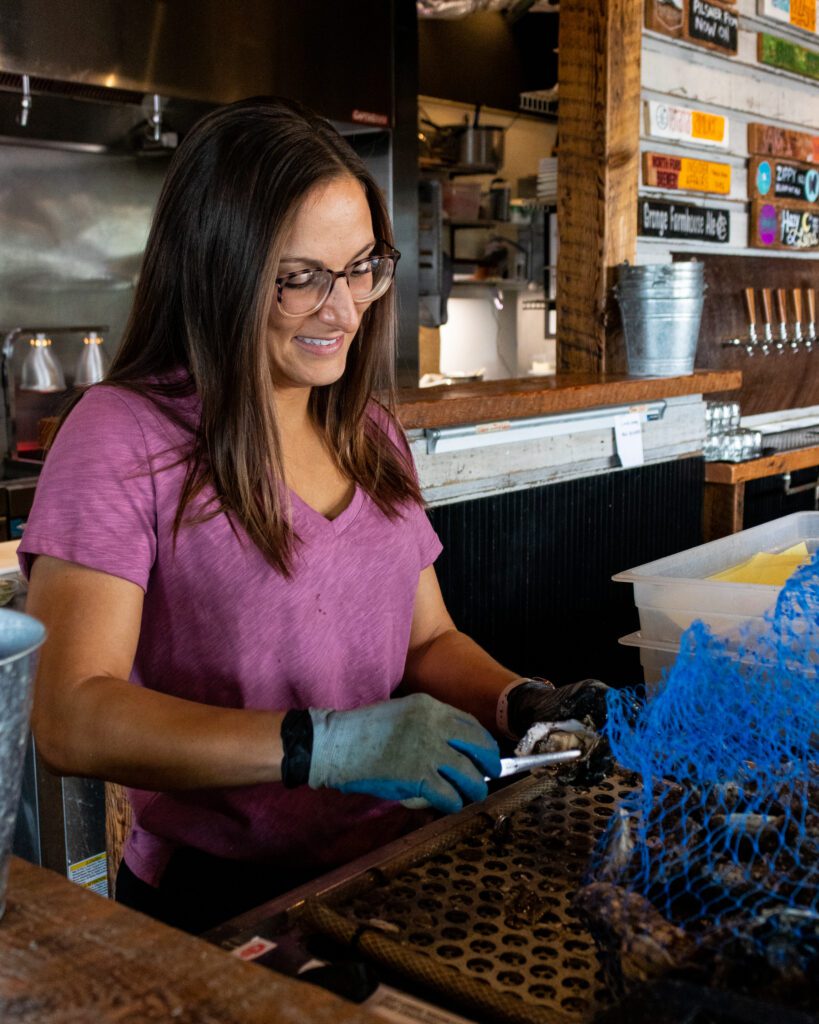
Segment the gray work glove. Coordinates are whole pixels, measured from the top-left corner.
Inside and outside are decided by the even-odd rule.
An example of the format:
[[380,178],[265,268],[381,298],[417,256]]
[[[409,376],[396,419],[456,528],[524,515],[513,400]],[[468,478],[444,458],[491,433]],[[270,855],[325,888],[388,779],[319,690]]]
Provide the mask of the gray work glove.
[[485,776],[498,777],[501,769],[498,747],[493,737],[470,715],[424,694],[413,695],[347,711],[308,709],[312,727],[312,749],[307,780],[311,788],[330,787],[345,793],[363,793],[390,800],[397,800],[413,808],[432,806],[444,812],[458,812],[466,802],[484,800],[488,792]]
[[537,722],[552,722],[573,719],[583,722],[588,717],[593,722],[596,730],[600,730],[605,724],[607,716],[606,696],[610,688],[600,680],[586,679],[576,683],[556,688],[544,681],[526,680],[509,692],[506,699],[508,704],[507,717],[509,731],[519,739]]

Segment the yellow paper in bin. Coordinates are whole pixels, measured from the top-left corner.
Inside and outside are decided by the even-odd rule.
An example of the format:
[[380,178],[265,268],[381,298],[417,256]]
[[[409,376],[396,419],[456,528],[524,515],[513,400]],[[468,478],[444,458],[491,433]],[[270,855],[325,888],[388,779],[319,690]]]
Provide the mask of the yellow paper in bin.
[[805,542],[801,542],[780,553],[761,552],[742,563],[707,578],[711,580],[745,584],[756,584],[782,586],[795,571],[809,560],[810,555]]

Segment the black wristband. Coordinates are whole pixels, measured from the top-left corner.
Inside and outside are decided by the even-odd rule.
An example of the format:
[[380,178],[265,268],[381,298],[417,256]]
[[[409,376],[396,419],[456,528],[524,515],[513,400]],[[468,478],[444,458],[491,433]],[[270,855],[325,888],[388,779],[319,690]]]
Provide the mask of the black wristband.
[[285,716],[281,728],[281,736],[283,748],[283,756],[281,764],[282,783],[288,788],[294,788],[308,783],[313,743],[313,727],[311,718],[308,710],[289,710]]

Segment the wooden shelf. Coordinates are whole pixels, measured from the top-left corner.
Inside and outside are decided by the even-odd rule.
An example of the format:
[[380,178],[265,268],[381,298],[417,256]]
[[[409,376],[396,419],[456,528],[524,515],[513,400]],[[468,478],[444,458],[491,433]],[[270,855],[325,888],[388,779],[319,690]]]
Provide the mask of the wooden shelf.
[[819,465],[819,446],[779,452],[774,455],[737,463],[721,462],[706,463],[705,482],[730,485],[813,467]]

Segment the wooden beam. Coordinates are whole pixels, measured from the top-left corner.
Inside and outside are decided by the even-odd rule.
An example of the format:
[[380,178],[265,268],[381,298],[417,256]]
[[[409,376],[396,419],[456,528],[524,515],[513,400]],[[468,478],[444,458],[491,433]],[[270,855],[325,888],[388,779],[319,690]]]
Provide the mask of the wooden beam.
[[558,212],[559,246],[557,271],[558,369],[565,372],[621,372],[626,366],[618,330],[607,339],[607,325],[620,325],[610,292],[616,265],[624,260],[634,261],[636,250],[639,142],[642,0],[577,0],[563,5],[560,16],[558,146]]

